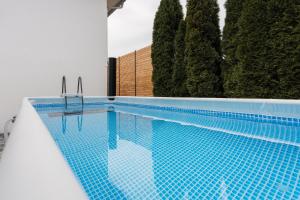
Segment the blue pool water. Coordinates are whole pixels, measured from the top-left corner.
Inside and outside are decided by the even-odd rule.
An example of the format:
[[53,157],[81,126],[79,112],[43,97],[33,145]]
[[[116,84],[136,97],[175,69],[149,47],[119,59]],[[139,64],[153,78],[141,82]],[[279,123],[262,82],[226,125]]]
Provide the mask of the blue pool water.
[[86,105],[82,113],[74,115],[63,115],[64,108],[49,106],[36,106],[37,111],[48,128],[53,138],[90,199],[94,200],[99,199],[277,199],[300,199],[300,125],[296,123],[277,123],[273,121],[257,120],[235,117],[219,114],[207,114],[199,112],[184,112],[173,110],[162,110],[139,106],[100,104],[98,105]]

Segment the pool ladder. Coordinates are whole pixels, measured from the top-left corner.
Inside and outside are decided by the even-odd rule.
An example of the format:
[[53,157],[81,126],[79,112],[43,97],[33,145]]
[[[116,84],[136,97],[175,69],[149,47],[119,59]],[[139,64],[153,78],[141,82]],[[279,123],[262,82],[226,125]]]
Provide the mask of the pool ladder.
[[[78,77],[77,86],[77,93],[75,94],[71,94],[67,93],[66,78],[67,77],[63,76],[62,81],[62,88],[61,97],[65,99],[64,100],[65,114],[71,114],[78,113],[82,113],[83,111],[84,100],[83,93],[82,79],[80,76]],[[69,110],[67,109],[71,106],[67,104],[69,103],[68,99],[80,99],[80,102],[81,106],[79,110]]]

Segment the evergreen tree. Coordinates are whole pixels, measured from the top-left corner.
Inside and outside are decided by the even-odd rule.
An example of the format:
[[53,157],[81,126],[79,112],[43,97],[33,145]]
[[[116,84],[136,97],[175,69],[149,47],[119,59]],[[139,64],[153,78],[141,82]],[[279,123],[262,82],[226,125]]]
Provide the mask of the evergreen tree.
[[237,54],[238,64],[235,68],[237,74],[234,75],[238,82],[236,95],[239,97],[256,98],[266,98],[271,97],[274,91],[272,89],[277,87],[278,83],[272,74],[269,74],[269,70],[266,64],[268,59],[267,58],[268,54],[269,54],[266,42],[269,38],[268,34],[270,27],[270,23],[267,10],[268,0],[264,1],[260,0],[246,0],[243,9],[239,24],[239,30],[237,50]]
[[297,23],[299,23],[299,12],[297,13],[296,0],[268,0],[264,1],[258,0],[246,0],[243,9],[239,24],[239,29],[237,51],[237,55],[238,63],[235,67],[238,73],[236,74],[238,82],[237,89],[238,93],[237,96],[255,98],[285,98],[295,96],[298,91],[299,85],[298,76],[299,78],[299,49],[297,50],[299,43],[299,33],[297,37]]
[[172,82],[172,78],[174,59],[174,41],[177,30],[180,22],[183,18],[182,6],[180,5],[179,0],[161,0],[161,2],[155,17],[153,32],[152,57],[153,70],[153,74],[152,78],[154,87],[153,92],[155,96],[172,96],[172,89],[173,87]]
[[186,22],[187,26],[186,33],[186,48],[187,70],[187,87],[191,96],[198,97],[209,97],[220,96],[222,92],[221,87],[221,81],[220,76],[221,72],[220,68],[221,54],[219,21],[218,14],[219,10],[217,0],[189,0],[187,6],[187,13]]
[[222,45],[222,50],[224,58],[222,65],[223,81],[224,95],[227,97],[236,97],[238,92],[237,93],[238,77],[238,69],[239,68],[235,69],[238,63],[236,56],[236,52],[238,41],[237,35],[239,31],[238,21],[239,21],[243,7],[244,0],[227,0],[225,5],[226,9],[226,14],[225,25],[223,30]]
[[175,39],[175,60],[173,70],[173,74],[172,78],[174,87],[173,89],[173,93],[175,97],[186,97],[189,95],[186,86],[186,73],[185,52],[185,42],[186,24],[184,20],[182,20],[179,25],[178,31],[177,31]]
[[275,71],[279,83],[279,87],[276,88],[274,94],[274,98],[289,98],[300,99],[300,2],[297,6],[297,0],[287,0],[283,1],[277,0],[271,0],[269,3],[269,11],[271,16],[277,16],[275,21],[272,25],[269,38],[268,44],[269,50],[268,63],[269,69]]

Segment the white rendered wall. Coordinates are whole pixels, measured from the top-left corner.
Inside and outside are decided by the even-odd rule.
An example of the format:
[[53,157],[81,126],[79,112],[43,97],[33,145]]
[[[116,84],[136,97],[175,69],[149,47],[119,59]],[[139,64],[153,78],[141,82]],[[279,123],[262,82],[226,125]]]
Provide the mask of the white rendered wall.
[[82,76],[85,95],[105,95],[106,91],[106,72],[107,50],[107,11],[106,0],[0,0],[0,98],[0,133],[3,132],[4,122],[17,113],[23,97],[28,96],[59,96],[61,89],[61,79],[64,74],[67,78],[68,92],[75,92],[77,85],[77,77]]

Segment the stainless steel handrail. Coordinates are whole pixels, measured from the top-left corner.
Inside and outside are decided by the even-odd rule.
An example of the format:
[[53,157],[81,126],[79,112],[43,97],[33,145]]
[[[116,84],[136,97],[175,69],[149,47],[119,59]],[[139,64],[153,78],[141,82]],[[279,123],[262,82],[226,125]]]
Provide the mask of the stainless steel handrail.
[[73,98],[80,98],[81,102],[82,109],[83,109],[84,101],[83,94],[83,90],[82,79],[80,75],[78,78],[77,89],[77,93],[75,94],[68,94],[67,91],[66,77],[64,76],[63,75],[62,82],[62,91],[61,95],[64,99],[65,103],[65,110],[69,109],[68,108],[68,97]]
[[62,82],[62,91],[61,96],[64,97],[65,103],[65,109],[67,109],[67,94],[66,96],[67,92],[66,79],[65,75],[64,77],[63,75]]
[[78,80],[77,90],[77,94],[78,96],[80,92],[81,96],[83,93],[82,80],[82,79],[79,75]]
[[78,78],[77,90],[77,94],[78,96],[81,95],[81,98],[82,108],[84,104],[83,92],[82,79],[80,75]]
[[66,81],[66,77],[64,76],[63,75],[62,82],[62,94],[61,92],[62,95],[67,93]]

